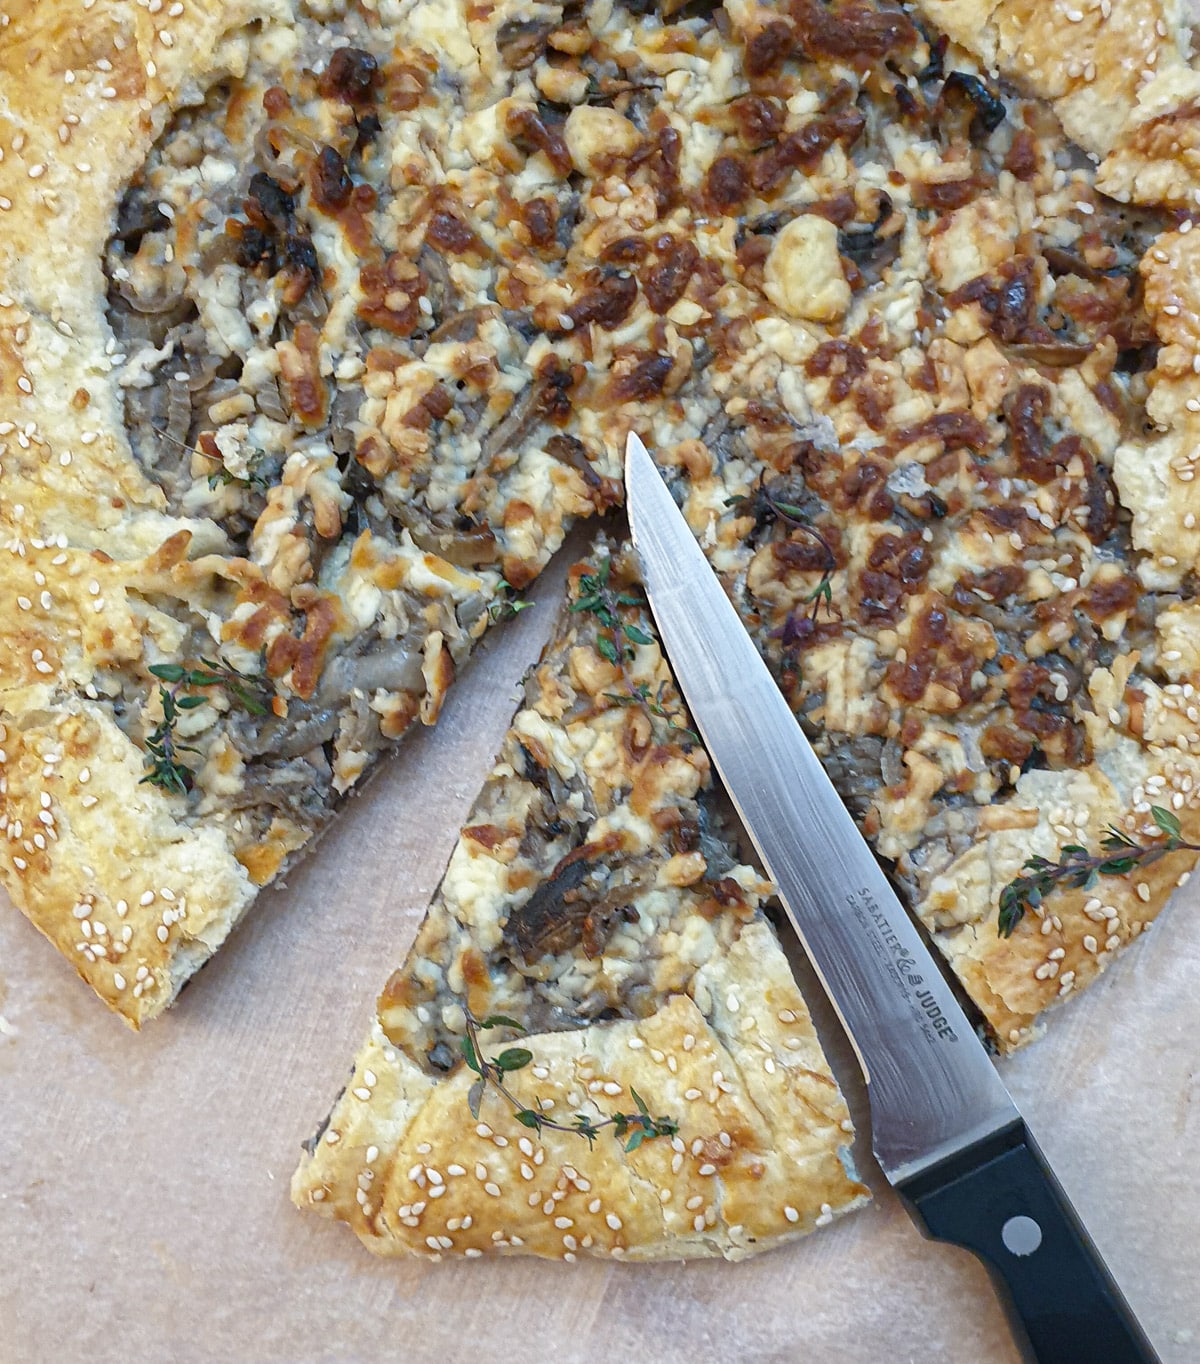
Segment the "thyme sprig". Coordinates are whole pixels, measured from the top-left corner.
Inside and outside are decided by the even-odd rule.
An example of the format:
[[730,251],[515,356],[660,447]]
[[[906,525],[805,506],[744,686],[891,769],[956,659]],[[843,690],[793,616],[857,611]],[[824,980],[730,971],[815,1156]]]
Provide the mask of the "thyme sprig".
[[809,617],[816,625],[822,604],[832,613],[832,575],[836,569],[836,557],[831,546],[824,536],[812,523],[802,508],[795,504],[775,498],[763,476],[750,494],[736,494],[727,499],[724,505],[736,508],[739,515],[752,515],[759,526],[776,520],[780,520],[810,536],[821,548],[824,560],[820,579],[813,590],[800,600],[811,605]]
[[[208,476],[208,485],[211,490],[220,485],[235,485],[267,491],[272,485],[271,476],[260,467],[266,458],[265,451],[253,449],[247,463],[247,472],[245,476],[235,474],[224,465]],[[151,425],[155,433],[184,451],[210,460],[217,457],[176,438],[164,428]]]
[[269,473],[262,468],[266,454],[260,450],[254,450],[247,462],[247,471],[245,475],[237,475],[224,465],[208,476],[208,484],[211,490],[219,485],[229,486],[234,485],[249,489],[257,489],[264,492],[270,489],[272,482]]
[[160,683],[158,691],[163,716],[145,740],[148,756],[145,773],[140,781],[182,795],[191,790],[194,783],[194,770],[180,758],[180,754],[197,752],[196,746],[180,743],[175,729],[181,713],[198,708],[210,698],[202,693],[218,685],[251,715],[260,716],[267,713],[266,688],[260,680],[243,674],[225,664],[202,658],[200,668],[187,668],[179,664],[158,664],[150,666],[149,671]]
[[497,582],[497,590],[504,594],[491,602],[487,609],[490,620],[496,622],[513,618],[534,604],[530,601],[516,597],[512,594],[516,591],[506,579],[502,578]]
[[617,591],[611,584],[612,558],[608,555],[594,574],[582,575],[579,584],[580,595],[570,608],[571,612],[590,612],[608,634],[601,632],[597,639],[597,648],[604,658],[615,666],[621,666],[625,657],[632,656],[632,644],[646,645],[653,642],[652,636],[640,627],[624,621],[618,609],[623,606],[643,606],[642,599],[637,595]]
[[1124,876],[1138,868],[1150,865],[1169,853],[1181,850],[1200,851],[1200,845],[1184,841],[1180,824],[1173,812],[1158,806],[1151,806],[1150,815],[1164,839],[1155,843],[1141,844],[1110,824],[1101,842],[1102,853],[1093,854],[1080,844],[1063,845],[1058,862],[1034,855],[1024,863],[1025,873],[1005,885],[999,897],[998,931],[1002,937],[1010,936],[1027,911],[1036,909],[1047,895],[1060,888],[1091,889],[1099,876]]
[[459,1042],[467,1067],[478,1076],[468,1092],[468,1104],[473,1117],[478,1119],[484,1091],[491,1086],[510,1104],[517,1122],[535,1131],[550,1130],[583,1136],[591,1147],[602,1130],[611,1129],[617,1139],[622,1140],[625,1152],[634,1152],[645,1140],[676,1135],[679,1124],[671,1118],[653,1116],[635,1089],[630,1091],[638,1112],[612,1114],[596,1119],[578,1112],[570,1123],[548,1117],[540,1099],[535,1099],[536,1108],[527,1107],[505,1084],[504,1075],[527,1067],[533,1061],[533,1053],[526,1047],[508,1047],[491,1057],[485,1055],[480,1042],[479,1032],[502,1026],[524,1034],[521,1024],[504,1015],[492,1015],[479,1021],[467,1010],[465,1014],[467,1035]]
[[655,692],[651,694],[650,685],[644,682],[636,684],[627,683],[629,690],[624,693],[605,693],[605,698],[616,705],[625,707],[638,706],[644,707],[650,714],[666,721],[669,728],[674,731],[683,739],[697,743],[701,740],[696,732],[681,722],[682,710],[668,708],[666,695],[667,683],[662,681]]

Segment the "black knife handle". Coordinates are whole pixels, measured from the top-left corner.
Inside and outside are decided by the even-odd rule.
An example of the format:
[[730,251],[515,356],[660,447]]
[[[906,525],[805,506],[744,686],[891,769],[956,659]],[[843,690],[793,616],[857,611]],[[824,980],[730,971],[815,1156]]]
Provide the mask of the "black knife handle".
[[1023,1121],[897,1186],[930,1237],[969,1249],[984,1262],[1008,1308],[1019,1344],[1036,1364],[1156,1364],[1159,1359]]

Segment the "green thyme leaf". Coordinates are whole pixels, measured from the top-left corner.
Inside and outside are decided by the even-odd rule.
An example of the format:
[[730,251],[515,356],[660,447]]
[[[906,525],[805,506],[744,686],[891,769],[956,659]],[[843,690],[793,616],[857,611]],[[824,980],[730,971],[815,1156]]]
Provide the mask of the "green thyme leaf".
[[617,648],[611,639],[604,635],[599,635],[597,639],[597,647],[602,656],[613,665],[619,665],[619,657]]
[[1171,811],[1159,806],[1152,806],[1150,812],[1155,824],[1167,837],[1177,839],[1181,837],[1181,826],[1177,817]]
[[468,1067],[478,1074],[482,1074],[479,1062],[473,1042],[469,1037],[460,1038],[459,1046]]
[[481,1021],[478,1026],[483,1029],[488,1030],[498,1027],[507,1027],[524,1033],[525,1028],[515,1020],[505,1015],[493,1014]]
[[531,1051],[525,1048],[508,1048],[492,1059],[492,1063],[505,1072],[511,1072],[524,1068],[532,1062],[533,1056]]

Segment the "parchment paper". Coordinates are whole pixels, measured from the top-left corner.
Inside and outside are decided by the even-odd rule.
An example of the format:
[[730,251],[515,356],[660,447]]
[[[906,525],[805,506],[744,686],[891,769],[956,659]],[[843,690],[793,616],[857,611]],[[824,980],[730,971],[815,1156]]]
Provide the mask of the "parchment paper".
[[[859,1126],[860,1159],[876,1203],[801,1243],[740,1265],[704,1262],[680,1266],[561,1265],[522,1260],[431,1264],[373,1259],[345,1228],[294,1211],[286,1194],[301,1142],[322,1119],[366,1030],[376,992],[408,946],[512,712],[517,681],[554,623],[554,582],[550,577],[535,594],[542,603],[501,632],[458,683],[436,731],[415,734],[283,889],[272,890],[166,1016],[136,1036],[105,1011],[37,932],[0,897],[0,1357],[4,1364],[51,1361],[472,1361],[633,1361],[692,1364],[715,1360],[910,1364],[1016,1364],[987,1275],[967,1253],[923,1241],[871,1164],[865,1094],[851,1053],[810,977],[801,978]],[[1180,895],[1145,941],[1053,1022],[1048,1034],[1001,1070],[1167,1364],[1200,1360],[1200,1105],[1197,1101],[1200,963],[1194,895]]]

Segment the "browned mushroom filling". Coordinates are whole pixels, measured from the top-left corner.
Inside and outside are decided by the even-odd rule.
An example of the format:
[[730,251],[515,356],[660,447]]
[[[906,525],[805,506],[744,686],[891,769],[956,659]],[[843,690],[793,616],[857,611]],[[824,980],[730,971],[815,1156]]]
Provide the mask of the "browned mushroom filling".
[[560,543],[566,522],[619,503],[619,443],[630,425],[642,430],[856,816],[905,877],[921,877],[972,836],[975,812],[1027,767],[1088,761],[1086,676],[1120,649],[1154,667],[1153,620],[1167,596],[1142,590],[1111,471],[1115,449],[1145,433],[1146,374],[1156,359],[1135,267],[1161,221],[1106,199],[1047,108],[989,80],[961,53],[888,4],[802,0],[746,12],[705,5],[507,3],[467,23],[428,0],[395,31],[354,7],[326,3],[286,38],[270,26],[251,38],[248,67],[175,116],[124,199],[106,260],[132,447],[176,515],[211,524],[262,576],[231,606],[223,639],[256,653],[289,708],[264,722],[233,711],[219,722],[245,760],[236,799],[259,832],[279,815],[306,830],[443,688],[509,590],[525,587]]

